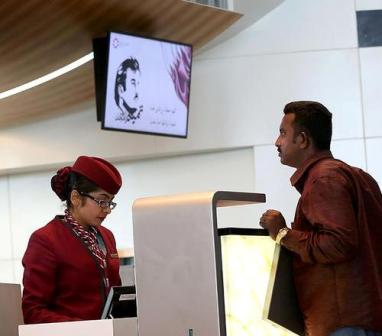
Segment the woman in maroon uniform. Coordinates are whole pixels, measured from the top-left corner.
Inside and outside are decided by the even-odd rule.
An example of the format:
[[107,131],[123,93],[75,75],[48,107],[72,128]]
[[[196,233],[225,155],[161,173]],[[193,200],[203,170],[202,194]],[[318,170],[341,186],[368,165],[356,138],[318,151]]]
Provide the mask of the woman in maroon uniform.
[[41,323],[99,319],[108,292],[111,286],[121,285],[119,274],[119,260],[113,235],[111,231],[101,226],[103,221],[116,205],[113,201],[115,194],[119,191],[122,181],[118,170],[110,163],[102,159],[94,157],[80,156],[71,167],[65,167],[59,170],[51,181],[52,189],[62,201],[66,201],[67,208],[64,216],[57,216],[45,226],[37,230],[31,235],[27,249],[23,258],[24,273],[23,282],[24,287],[22,305],[25,323]]

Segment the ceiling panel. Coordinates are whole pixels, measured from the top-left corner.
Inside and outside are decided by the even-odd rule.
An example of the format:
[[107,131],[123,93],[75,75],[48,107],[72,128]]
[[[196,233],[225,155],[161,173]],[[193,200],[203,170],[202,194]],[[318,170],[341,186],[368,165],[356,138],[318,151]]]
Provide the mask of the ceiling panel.
[[[241,15],[233,12],[179,0],[89,0],[85,1],[71,0],[31,0],[20,2],[12,0],[1,0],[0,5],[0,77],[0,93],[37,78],[70,63],[92,51],[92,38],[105,36],[107,31],[112,30],[134,33],[192,44],[195,50],[199,49],[234,23]],[[89,62],[68,74],[28,91],[0,100],[0,127],[6,127],[77,110],[85,104],[94,106],[94,88],[93,63]]]

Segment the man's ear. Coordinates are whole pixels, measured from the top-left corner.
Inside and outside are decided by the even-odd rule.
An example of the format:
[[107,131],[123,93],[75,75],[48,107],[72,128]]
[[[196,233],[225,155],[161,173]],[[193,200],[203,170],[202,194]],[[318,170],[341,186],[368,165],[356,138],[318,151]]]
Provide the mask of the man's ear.
[[121,95],[125,91],[122,85],[123,84],[118,84],[118,87],[117,87],[119,95]]
[[300,132],[299,137],[300,135],[300,147],[301,149],[305,149],[309,147],[311,143],[311,141],[307,134],[305,133],[307,132]]

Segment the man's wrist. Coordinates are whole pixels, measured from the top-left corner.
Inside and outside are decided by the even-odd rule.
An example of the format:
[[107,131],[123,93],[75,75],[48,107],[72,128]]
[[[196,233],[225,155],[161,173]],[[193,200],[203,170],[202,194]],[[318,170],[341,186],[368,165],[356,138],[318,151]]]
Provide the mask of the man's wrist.
[[286,227],[284,227],[280,229],[275,239],[275,241],[277,244],[281,244],[281,240],[286,236],[290,229]]

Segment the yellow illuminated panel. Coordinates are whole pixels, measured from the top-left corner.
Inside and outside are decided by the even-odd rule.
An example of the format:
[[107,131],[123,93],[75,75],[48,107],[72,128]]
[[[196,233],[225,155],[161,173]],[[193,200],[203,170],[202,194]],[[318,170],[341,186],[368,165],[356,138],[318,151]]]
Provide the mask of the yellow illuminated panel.
[[225,308],[227,336],[284,336],[297,335],[268,321],[263,319],[263,310],[272,266],[273,256],[275,248],[275,243],[270,237],[266,236],[236,235],[225,235],[221,237]]

